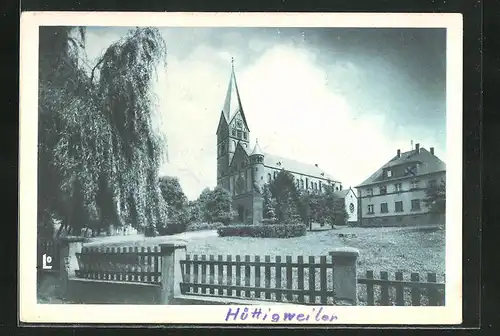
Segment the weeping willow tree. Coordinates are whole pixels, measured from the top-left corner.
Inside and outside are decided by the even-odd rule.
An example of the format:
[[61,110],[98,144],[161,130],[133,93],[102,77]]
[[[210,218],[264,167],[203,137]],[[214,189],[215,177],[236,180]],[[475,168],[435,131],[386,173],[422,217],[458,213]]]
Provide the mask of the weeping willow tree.
[[158,172],[164,156],[164,141],[156,123],[156,99],[152,89],[157,69],[161,69],[166,60],[166,45],[156,28],[138,28],[130,31],[124,38],[109,46],[102,56],[94,64],[90,64],[85,53],[85,29],[66,27],[40,27],[39,73],[39,91],[38,214],[39,234],[53,234],[52,218],[61,220],[58,236],[65,227],[67,233],[80,234],[83,228],[89,228],[96,232],[115,226],[128,225],[150,234],[156,234],[158,226],[166,223],[165,205],[158,185]]

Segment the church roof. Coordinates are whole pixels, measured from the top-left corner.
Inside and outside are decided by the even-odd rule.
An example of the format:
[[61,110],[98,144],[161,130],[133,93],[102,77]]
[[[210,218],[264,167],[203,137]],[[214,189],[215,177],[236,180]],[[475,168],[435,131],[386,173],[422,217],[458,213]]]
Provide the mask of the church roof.
[[412,163],[419,163],[418,172],[416,176],[439,172],[446,171],[446,164],[436,156],[428,151],[424,148],[420,147],[418,153],[416,149],[405,152],[395,156],[359,185],[358,187],[374,184],[378,182],[395,180],[400,179],[400,177],[388,178],[384,178],[383,174],[385,169],[403,164]]
[[256,140],[256,143],[252,152],[250,155],[264,155],[264,154],[260,147],[258,143],[258,140]]
[[312,164],[309,164],[275,155],[271,154],[265,153],[264,160],[264,165],[271,168],[280,169],[284,169],[290,172],[295,173],[301,174],[308,175],[312,177],[323,179],[329,179],[332,181],[338,182],[338,180],[334,178],[316,165]]
[[233,60],[232,62],[232,66],[230,78],[228,87],[223,107],[222,112],[227,122],[230,123],[237,113],[239,111],[241,111],[241,115],[244,122],[248,129],[248,125],[244,114],[238,87],[235,74]]

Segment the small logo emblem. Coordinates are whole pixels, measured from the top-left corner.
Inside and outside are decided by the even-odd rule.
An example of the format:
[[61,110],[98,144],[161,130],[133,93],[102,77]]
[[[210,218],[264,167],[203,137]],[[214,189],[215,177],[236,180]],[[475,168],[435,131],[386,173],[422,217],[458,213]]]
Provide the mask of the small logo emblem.
[[48,254],[43,254],[43,259],[42,268],[45,269],[52,269],[52,264],[51,266],[52,261],[52,257],[47,255]]

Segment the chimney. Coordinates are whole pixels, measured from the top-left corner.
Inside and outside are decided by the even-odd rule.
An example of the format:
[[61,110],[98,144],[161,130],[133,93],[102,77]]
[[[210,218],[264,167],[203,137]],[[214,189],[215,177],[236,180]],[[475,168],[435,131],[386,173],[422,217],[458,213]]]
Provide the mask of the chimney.
[[420,144],[418,143],[416,144],[415,145],[415,149],[418,154],[420,151]]
[[318,167],[318,164],[316,162],[315,167]]
[[397,151],[397,157],[400,158],[401,156],[401,151],[399,148]]
[[430,150],[431,155],[434,155],[434,147],[431,147]]

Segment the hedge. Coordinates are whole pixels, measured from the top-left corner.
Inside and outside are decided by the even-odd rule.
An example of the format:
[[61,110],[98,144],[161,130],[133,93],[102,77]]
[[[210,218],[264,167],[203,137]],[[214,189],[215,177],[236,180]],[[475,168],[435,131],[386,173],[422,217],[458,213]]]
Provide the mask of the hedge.
[[245,237],[274,238],[287,238],[304,236],[306,233],[306,226],[302,224],[287,224],[271,225],[252,225],[230,226],[223,227],[218,229],[217,232],[220,237],[236,236]]
[[192,222],[194,223],[189,223],[187,226],[186,231],[193,231],[210,230],[214,230],[224,226],[225,225],[221,222],[215,222],[211,223],[203,222],[202,223],[198,222]]

